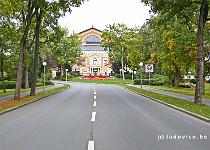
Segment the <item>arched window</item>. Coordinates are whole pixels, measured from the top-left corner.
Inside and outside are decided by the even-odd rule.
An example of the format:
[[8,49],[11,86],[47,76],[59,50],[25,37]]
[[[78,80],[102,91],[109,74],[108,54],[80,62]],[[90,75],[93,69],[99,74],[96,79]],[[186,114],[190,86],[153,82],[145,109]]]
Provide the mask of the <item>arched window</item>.
[[91,36],[86,37],[84,41],[85,41],[86,44],[100,44],[101,41],[100,38],[94,35],[89,35]]

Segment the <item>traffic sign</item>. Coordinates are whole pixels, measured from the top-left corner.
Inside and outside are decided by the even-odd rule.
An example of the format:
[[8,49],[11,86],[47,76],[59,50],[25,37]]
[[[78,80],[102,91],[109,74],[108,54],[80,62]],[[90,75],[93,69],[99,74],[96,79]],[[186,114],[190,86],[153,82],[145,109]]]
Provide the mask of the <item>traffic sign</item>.
[[149,64],[145,65],[145,72],[149,72],[150,73],[154,71],[154,69],[153,64]]

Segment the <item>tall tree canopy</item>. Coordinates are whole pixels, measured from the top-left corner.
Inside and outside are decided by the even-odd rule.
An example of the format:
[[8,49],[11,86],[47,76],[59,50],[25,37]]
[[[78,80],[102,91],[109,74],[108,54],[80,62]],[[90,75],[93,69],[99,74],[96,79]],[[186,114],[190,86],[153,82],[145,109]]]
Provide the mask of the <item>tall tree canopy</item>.
[[194,18],[197,18],[197,48],[197,77],[197,81],[195,93],[195,103],[201,103],[202,101],[202,94],[204,82],[204,55],[203,51],[204,41],[204,37],[205,25],[208,20],[210,20],[208,14],[210,2],[207,0],[179,0],[175,1],[161,0],[140,0],[143,2],[147,5],[151,6],[151,11],[158,15],[162,16],[163,20],[162,21],[167,23],[167,21],[178,19],[185,24],[191,24]]

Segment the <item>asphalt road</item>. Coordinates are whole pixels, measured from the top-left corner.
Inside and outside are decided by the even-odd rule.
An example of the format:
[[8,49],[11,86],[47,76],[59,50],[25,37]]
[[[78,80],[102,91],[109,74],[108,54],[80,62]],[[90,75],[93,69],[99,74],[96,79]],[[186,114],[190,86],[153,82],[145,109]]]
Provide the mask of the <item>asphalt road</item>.
[[[122,150],[206,150],[210,150],[210,124],[197,119],[172,109],[131,92],[112,85],[96,85],[77,83],[72,83],[72,88],[54,95],[37,102],[0,116],[0,150],[89,150]],[[168,139],[173,137],[173,139]]]

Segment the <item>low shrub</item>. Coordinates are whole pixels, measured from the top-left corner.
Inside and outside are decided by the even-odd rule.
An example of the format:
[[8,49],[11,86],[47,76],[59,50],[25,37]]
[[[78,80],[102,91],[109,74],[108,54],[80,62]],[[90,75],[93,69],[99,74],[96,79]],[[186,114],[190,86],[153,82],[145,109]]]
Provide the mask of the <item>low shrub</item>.
[[[5,88],[8,89],[15,89],[16,85],[16,81],[5,81]],[[43,82],[37,82],[36,84],[37,88],[39,86],[43,86],[44,84]],[[54,84],[50,81],[46,81],[45,83],[45,85],[52,85]],[[0,85],[0,90],[4,89],[3,88],[3,84],[1,80]]]
[[[132,75],[130,74],[125,74],[125,79],[132,79]],[[115,77],[118,78],[122,78],[122,75],[118,74],[115,74]],[[134,77],[135,79],[135,76]]]
[[[151,79],[150,81],[150,85],[157,86],[165,85],[164,84],[164,82],[159,80]],[[149,79],[142,79],[142,84],[145,85],[149,85]],[[141,80],[139,79],[135,79],[134,82],[135,85],[140,85],[141,84]]]
[[120,74],[115,74],[116,79],[117,78],[121,78]]
[[196,84],[196,79],[192,79],[191,78],[190,83],[195,84]]
[[[150,80],[150,85],[158,86],[165,85],[169,85],[170,83],[169,79],[168,78],[168,77],[156,74],[154,75],[153,76]],[[149,79],[142,79],[142,84],[145,85],[149,85]],[[139,85],[141,84],[141,80],[139,79],[135,79],[134,82],[134,84]]]
[[[5,88],[8,89],[14,89],[16,85],[16,81],[5,81]],[[0,85],[0,89],[3,89],[3,84],[1,80]]]
[[179,83],[179,87],[186,88],[191,88],[191,84],[187,83]]

